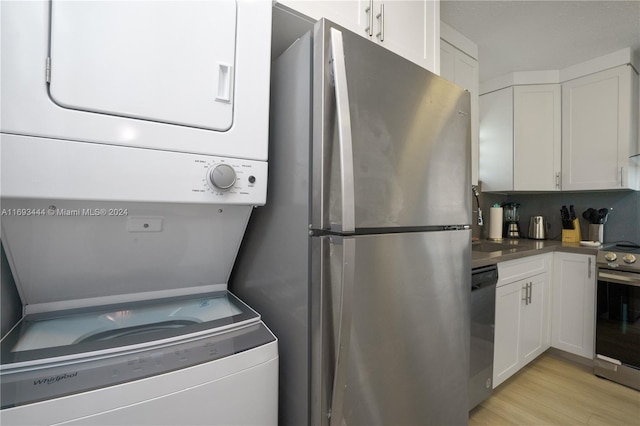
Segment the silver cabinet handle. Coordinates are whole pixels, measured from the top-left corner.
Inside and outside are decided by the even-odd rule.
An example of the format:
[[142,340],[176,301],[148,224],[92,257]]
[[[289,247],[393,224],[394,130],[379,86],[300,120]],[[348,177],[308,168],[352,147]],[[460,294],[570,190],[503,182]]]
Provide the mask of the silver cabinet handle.
[[528,305],[532,303],[532,282],[529,282],[524,285],[523,289],[525,292],[525,294],[522,300],[525,301],[525,305]]
[[532,302],[532,282],[528,283],[528,304],[531,304]]
[[332,54],[333,58],[332,64],[334,77],[340,156],[342,217],[341,232],[346,233],[355,233],[355,210],[354,177],[353,158],[352,139],[346,71],[342,33],[335,28],[331,28],[330,33]]
[[620,183],[621,187],[624,187],[624,167],[620,167]]
[[592,263],[592,259],[590,256],[588,259],[588,278],[590,279],[592,275],[592,269],[591,267]]
[[338,334],[333,386],[331,400],[330,420],[329,422],[330,426],[342,425],[343,419],[344,396],[346,387],[347,370],[353,307],[352,301],[353,299],[355,272],[356,242],[355,238],[347,238],[342,239],[343,246],[341,295],[338,328]]
[[377,18],[379,22],[379,26],[380,30],[376,35],[382,43],[384,40],[384,3],[380,3],[380,13],[376,15],[376,19]]
[[560,172],[556,172],[555,176],[556,180],[556,188],[559,189],[561,188],[561,183],[560,176],[561,178]]
[[367,12],[367,17],[368,25],[365,29],[365,33],[366,31],[370,37],[373,35],[373,0],[369,0],[369,5],[365,10],[366,14]]

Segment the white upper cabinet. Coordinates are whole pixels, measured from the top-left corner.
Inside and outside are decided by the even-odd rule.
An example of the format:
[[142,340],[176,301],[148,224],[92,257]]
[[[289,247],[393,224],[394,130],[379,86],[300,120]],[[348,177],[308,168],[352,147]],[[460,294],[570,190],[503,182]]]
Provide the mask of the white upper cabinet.
[[291,0],[279,0],[280,3],[314,19],[326,18],[378,44],[435,73],[439,73],[439,35],[440,25],[439,0],[351,0],[339,1]]
[[471,120],[472,184],[478,185],[478,140],[479,118],[479,66],[478,61],[444,40],[440,40],[440,75],[470,92],[471,98]]
[[513,88],[509,87],[480,96],[479,105],[480,111],[479,164],[479,178],[482,183],[482,191],[513,191]]
[[510,87],[486,94],[480,97],[481,118],[480,155],[480,177],[485,191],[552,191],[560,189],[561,150],[561,93],[559,84],[527,85]]
[[343,0],[339,1],[331,0],[278,0],[279,3],[307,16],[316,20],[325,18],[338,24],[358,34],[365,35],[364,27],[366,26],[365,19],[368,23],[364,9],[369,3],[369,1],[361,0]]
[[640,175],[639,106],[638,59],[630,47],[559,70],[516,72],[480,84],[480,179],[483,191],[559,191],[629,189],[640,190]]
[[630,65],[625,65],[564,82],[562,86],[563,119],[562,174],[562,189],[569,190],[639,189],[636,164],[630,160],[630,156],[638,153],[637,133],[638,129],[638,76]]
[[481,118],[480,157],[480,179],[483,183],[483,191],[554,191],[560,189],[561,149],[561,90],[558,84],[530,85],[510,87],[486,94],[480,97]]
[[549,191],[560,190],[561,154],[561,89],[559,84],[519,86],[514,87],[514,108],[513,112],[514,128],[513,142],[514,146],[514,190],[525,191]]
[[423,67],[435,73],[439,73],[440,16],[439,11],[439,1],[427,0],[386,0],[382,1],[370,1],[374,12],[373,40],[379,44]]

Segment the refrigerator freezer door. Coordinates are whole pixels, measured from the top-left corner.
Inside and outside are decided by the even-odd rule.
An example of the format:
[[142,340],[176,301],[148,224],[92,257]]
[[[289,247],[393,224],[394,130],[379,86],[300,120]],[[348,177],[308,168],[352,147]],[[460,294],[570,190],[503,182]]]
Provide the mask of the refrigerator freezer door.
[[[314,188],[312,222],[314,229],[343,230],[342,193],[343,179],[353,174],[353,184],[356,229],[374,228],[461,225],[470,224],[471,200],[470,169],[470,95],[457,86],[373,43],[360,36],[322,20],[316,24],[314,42],[313,184]],[[344,151],[339,134],[344,132],[344,121],[351,124],[352,158],[351,164],[345,164]],[[335,105],[347,92],[349,108],[339,113]],[[344,53],[344,76],[332,57]],[[342,49],[335,49],[335,30],[341,34]],[[346,86],[338,84],[338,97],[335,84],[346,81]],[[348,120],[337,115],[349,113]]]
[[314,371],[322,371],[320,377],[312,376],[312,424],[322,424],[331,412],[330,424],[467,424],[467,380],[469,369],[469,309],[470,285],[469,230],[340,237],[330,236],[314,238],[314,252],[323,254],[318,257],[321,283],[311,302],[321,314],[312,316],[312,361]]

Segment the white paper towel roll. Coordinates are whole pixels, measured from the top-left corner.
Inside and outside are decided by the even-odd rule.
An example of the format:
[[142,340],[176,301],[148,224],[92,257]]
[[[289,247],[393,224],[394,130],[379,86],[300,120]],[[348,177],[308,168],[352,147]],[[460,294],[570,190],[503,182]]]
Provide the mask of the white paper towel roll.
[[494,240],[502,238],[503,218],[503,207],[490,207],[489,232],[489,237],[487,238]]

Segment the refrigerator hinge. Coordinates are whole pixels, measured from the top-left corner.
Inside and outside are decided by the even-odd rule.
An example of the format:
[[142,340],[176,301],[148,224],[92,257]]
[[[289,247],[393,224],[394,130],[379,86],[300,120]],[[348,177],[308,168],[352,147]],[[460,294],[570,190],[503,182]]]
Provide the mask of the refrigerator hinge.
[[49,55],[46,59],[46,70],[45,75],[46,83],[50,83],[51,77],[51,59]]

